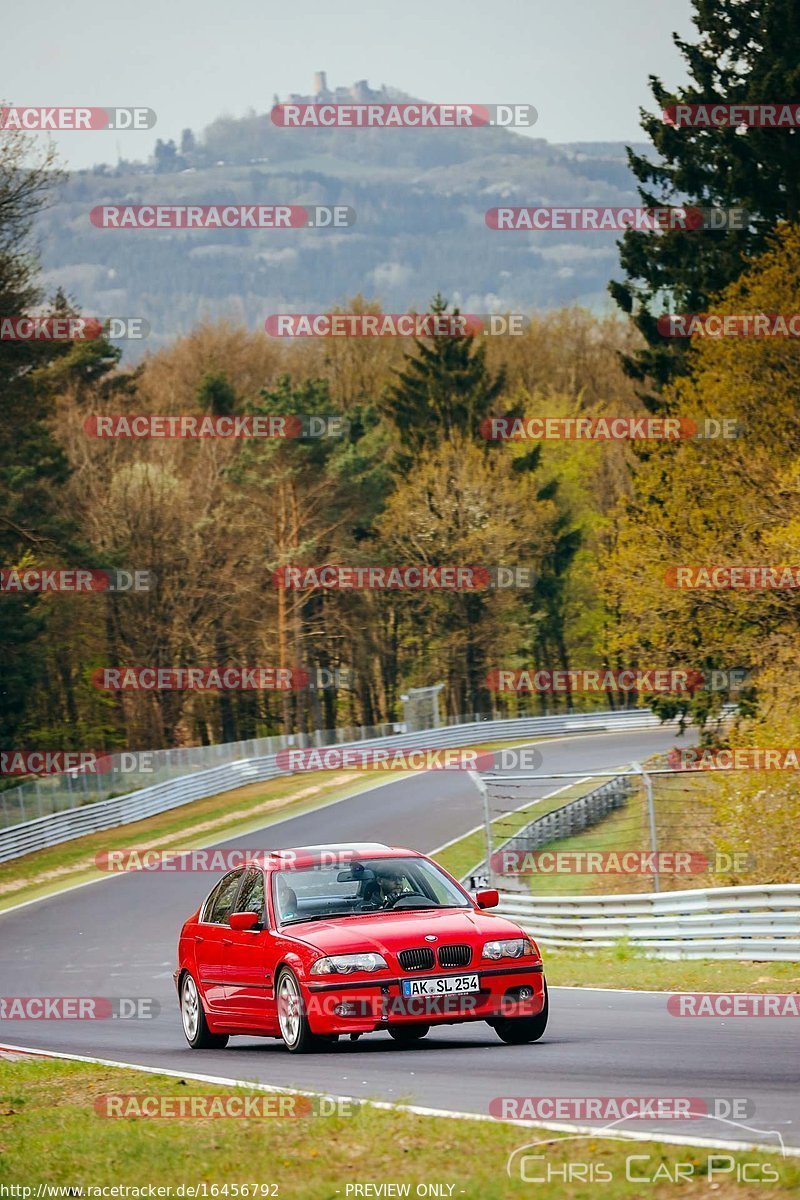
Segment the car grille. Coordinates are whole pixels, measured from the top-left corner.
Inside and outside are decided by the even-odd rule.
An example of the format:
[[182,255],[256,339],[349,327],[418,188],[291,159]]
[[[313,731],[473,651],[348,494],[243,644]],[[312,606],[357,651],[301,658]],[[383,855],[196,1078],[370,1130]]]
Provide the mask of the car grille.
[[443,945],[438,950],[438,957],[439,965],[443,967],[460,967],[465,966],[470,962],[471,956],[471,949],[469,945],[463,944],[453,944],[451,945]]
[[399,962],[404,969],[408,971],[429,969],[433,967],[434,963],[434,958],[432,949],[425,947],[405,950],[400,951],[398,955]]

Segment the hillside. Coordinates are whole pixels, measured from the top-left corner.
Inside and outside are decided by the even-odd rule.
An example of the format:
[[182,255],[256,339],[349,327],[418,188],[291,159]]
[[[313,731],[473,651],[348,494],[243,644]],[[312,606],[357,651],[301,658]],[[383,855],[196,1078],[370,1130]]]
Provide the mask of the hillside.
[[[553,145],[541,139],[495,129],[296,130],[276,128],[267,113],[215,120],[198,139],[186,130],[181,151],[163,145],[151,163],[122,163],[70,174],[55,204],[40,217],[38,231],[47,288],[62,285],[87,313],[145,316],[153,329],[146,346],[156,348],[206,317],[226,317],[256,329],[271,311],[319,311],[358,293],[379,298],[387,311],[426,306],[437,289],[469,311],[538,310],[575,302],[597,309],[609,305],[605,284],[616,269],[615,235],[595,233],[499,233],[485,228],[484,211],[494,205],[625,204],[636,201],[623,144]],[[346,230],[109,230],[93,228],[88,214],[96,204],[119,203],[285,203],[348,204],[357,211],[356,226]],[[133,344],[125,357],[136,359],[142,350]]]

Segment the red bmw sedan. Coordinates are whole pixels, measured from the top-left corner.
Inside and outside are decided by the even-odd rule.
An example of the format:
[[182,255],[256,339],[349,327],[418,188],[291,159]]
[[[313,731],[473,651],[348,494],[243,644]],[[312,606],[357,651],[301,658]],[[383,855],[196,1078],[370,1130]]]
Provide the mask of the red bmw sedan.
[[485,1020],[505,1043],[520,1044],[541,1039],[548,1021],[548,996],[540,952],[534,940],[512,921],[484,911],[498,904],[498,892],[489,889],[470,896],[453,877],[422,853],[375,844],[309,847],[266,852],[224,875],[181,929],[175,978],[185,1035],[192,1048],[221,1048],[232,1035],[280,1037],[291,1052],[308,1052],[334,1042],[341,1035],[358,1036],[383,1029],[402,1045],[417,1042],[435,1025]]

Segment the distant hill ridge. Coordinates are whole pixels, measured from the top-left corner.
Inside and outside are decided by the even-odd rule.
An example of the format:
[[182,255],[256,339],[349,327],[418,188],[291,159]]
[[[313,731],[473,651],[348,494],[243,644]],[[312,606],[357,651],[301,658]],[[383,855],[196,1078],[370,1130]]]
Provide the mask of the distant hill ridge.
[[[216,118],[200,135],[186,129],[178,144],[159,141],[149,163],[122,162],[70,174],[57,203],[40,216],[39,231],[46,286],[63,285],[87,314],[145,316],[153,329],[147,343],[126,346],[129,361],[187,331],[202,319],[223,317],[256,329],[274,312],[322,311],[359,293],[380,300],[387,312],[423,307],[438,290],[468,311],[539,310],[576,302],[598,309],[610,306],[605,284],[617,269],[616,235],[601,233],[500,233],[485,227],[484,212],[495,205],[628,205],[638,199],[622,143],[549,144],[545,139],[503,129],[286,129],[274,125],[268,112]],[[348,230],[108,230],[92,227],[88,214],[99,203],[249,203],[348,204],[356,210],[357,224]],[[330,90],[324,71],[316,74],[309,96],[291,95],[293,102],[311,102],[329,94],[334,101],[415,99],[395,88],[372,89],[365,80]]]

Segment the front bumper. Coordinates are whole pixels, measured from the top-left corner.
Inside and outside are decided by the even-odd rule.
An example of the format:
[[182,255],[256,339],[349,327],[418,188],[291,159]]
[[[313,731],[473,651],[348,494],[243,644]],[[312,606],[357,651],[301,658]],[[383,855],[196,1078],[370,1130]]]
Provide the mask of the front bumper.
[[540,962],[529,966],[492,967],[441,972],[441,975],[475,974],[479,976],[479,992],[409,997],[403,997],[401,983],[413,975],[373,980],[325,982],[305,980],[307,1018],[313,1032],[319,1034],[371,1032],[392,1024],[447,1024],[478,1020],[490,1022],[506,1018],[536,1016],[545,1005],[546,989],[543,966]]

